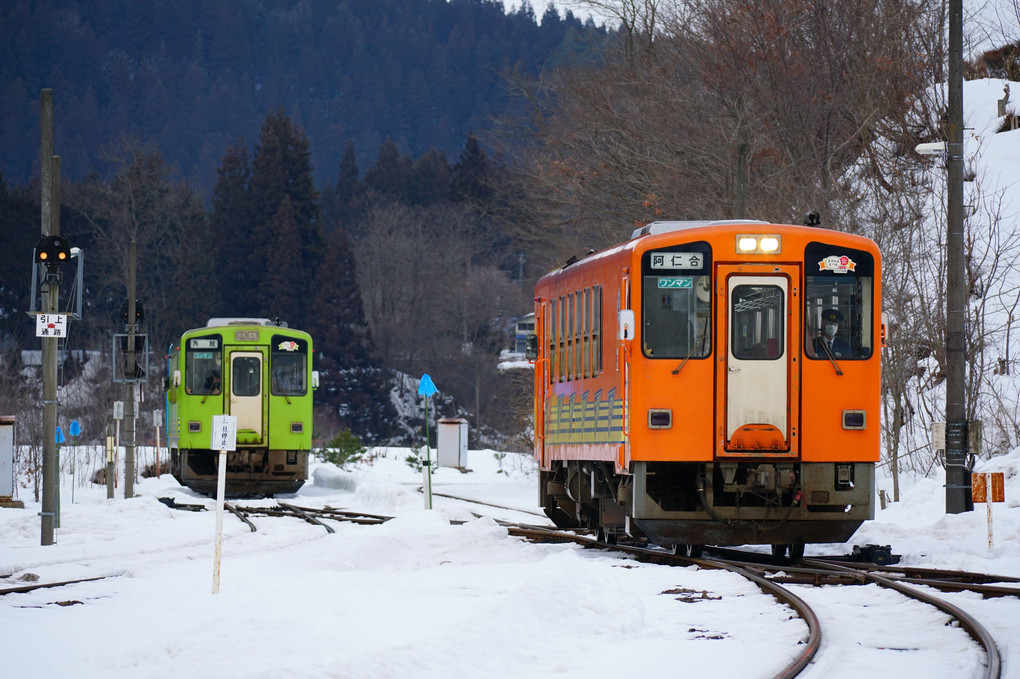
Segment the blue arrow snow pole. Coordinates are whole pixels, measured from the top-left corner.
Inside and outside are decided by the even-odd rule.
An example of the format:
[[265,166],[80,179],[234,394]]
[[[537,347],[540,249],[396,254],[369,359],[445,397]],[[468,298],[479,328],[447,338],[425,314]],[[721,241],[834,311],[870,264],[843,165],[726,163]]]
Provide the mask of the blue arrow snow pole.
[[75,466],[77,453],[76,449],[77,443],[77,439],[81,432],[81,426],[77,419],[71,421],[69,432],[72,438],[73,449],[71,462],[72,480],[72,503],[74,503],[74,490],[76,483],[76,470]]
[[424,472],[424,479],[426,502],[426,509],[432,509],[431,478],[431,464],[429,430],[429,409],[428,407],[429,397],[438,392],[430,376],[426,373],[422,377],[419,384],[418,394],[425,397],[425,405],[426,457]]
[[56,472],[56,486],[57,490],[56,495],[56,510],[54,524],[54,528],[60,529],[60,471],[61,467],[59,455],[60,455],[60,445],[66,441],[65,437],[60,426],[57,426],[55,431],[56,453],[55,452],[57,474]]

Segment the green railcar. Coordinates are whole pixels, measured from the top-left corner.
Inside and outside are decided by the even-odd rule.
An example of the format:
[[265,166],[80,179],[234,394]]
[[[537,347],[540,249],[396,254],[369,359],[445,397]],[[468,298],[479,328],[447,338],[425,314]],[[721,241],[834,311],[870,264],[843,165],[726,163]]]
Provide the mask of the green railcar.
[[226,494],[231,495],[267,495],[296,492],[306,480],[312,439],[313,391],[319,380],[311,365],[312,340],[309,334],[266,319],[216,319],[211,319],[205,327],[186,331],[169,352],[167,378],[167,431],[173,476],[182,484],[205,495],[216,495],[219,451],[212,448],[212,417],[227,414],[237,418],[236,450],[227,453]]

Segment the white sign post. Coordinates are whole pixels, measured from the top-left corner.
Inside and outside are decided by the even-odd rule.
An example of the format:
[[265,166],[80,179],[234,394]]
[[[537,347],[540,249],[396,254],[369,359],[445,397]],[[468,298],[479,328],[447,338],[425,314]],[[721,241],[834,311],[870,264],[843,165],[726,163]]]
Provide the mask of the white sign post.
[[152,410],[153,422],[156,431],[155,444],[155,453],[156,457],[155,461],[156,465],[156,474],[157,478],[161,475],[160,460],[160,432],[163,421],[163,410]]
[[49,314],[41,313],[36,316],[36,336],[47,338],[66,338],[67,334],[67,314]]
[[124,418],[124,401],[115,401],[113,405],[113,415],[116,422],[116,433],[114,453],[113,464],[113,484],[116,488],[118,484],[119,473],[118,469],[119,465],[120,423]]
[[236,429],[237,421],[235,416],[227,415],[212,416],[212,436],[210,449],[219,450],[217,494],[216,528],[214,554],[213,586],[212,593],[217,594],[220,588],[220,568],[222,548],[222,531],[224,506],[226,466],[227,451],[233,451],[236,447]]

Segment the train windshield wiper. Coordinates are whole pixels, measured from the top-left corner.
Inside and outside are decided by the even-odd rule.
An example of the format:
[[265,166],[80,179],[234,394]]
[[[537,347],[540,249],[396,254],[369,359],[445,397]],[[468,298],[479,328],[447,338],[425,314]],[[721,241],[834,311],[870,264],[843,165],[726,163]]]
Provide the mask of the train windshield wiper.
[[699,344],[703,345],[706,337],[707,337],[707,333],[701,333],[701,336],[693,342],[690,349],[687,354],[678,366],[671,371],[673,375],[677,375],[693,354],[693,353]]
[[[838,376],[842,376],[843,372],[836,360],[830,348],[826,342],[823,339],[820,343],[826,356],[829,360]],[[819,333],[817,337],[821,340],[821,334]]]

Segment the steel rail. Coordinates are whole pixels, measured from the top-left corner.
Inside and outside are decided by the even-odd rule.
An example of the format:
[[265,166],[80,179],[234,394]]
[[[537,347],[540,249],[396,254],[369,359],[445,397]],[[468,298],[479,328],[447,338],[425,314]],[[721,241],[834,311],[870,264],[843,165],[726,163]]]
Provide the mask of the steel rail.
[[[1020,577],[962,571],[910,566],[883,566],[862,562],[839,562],[839,565],[855,569],[879,573],[894,579],[922,582],[929,579],[936,581],[979,584],[1020,583]],[[827,563],[833,563],[824,557],[818,557],[813,560]]]
[[791,607],[809,628],[807,638],[800,653],[776,675],[776,679],[791,679],[799,674],[812,660],[820,648],[822,635],[820,621],[808,604],[789,590],[736,564],[712,560],[698,559],[671,554],[660,550],[622,545],[610,545],[588,538],[562,531],[530,527],[526,528],[508,527],[508,534],[536,541],[557,542],[572,542],[586,547],[624,553],[644,562],[665,565],[683,566],[696,565],[700,567],[729,571],[751,581],[766,594]]
[[76,579],[63,581],[42,583],[34,583],[4,588],[0,589],[0,596],[15,593],[25,593],[38,589],[59,587],[69,585],[106,579],[110,578],[119,577],[119,575],[106,575],[93,577]]
[[322,527],[330,534],[335,533],[335,530],[330,526],[324,523],[308,512],[298,507],[277,501],[279,506],[310,523]]
[[827,562],[808,560],[802,560],[805,565],[842,571],[852,571],[864,578],[940,609],[958,621],[963,629],[984,649],[986,658],[984,679],[1001,679],[1001,658],[994,639],[977,619],[951,603],[885,576]]
[[355,523],[365,525],[375,525],[383,523],[392,519],[394,517],[371,514],[363,512],[353,512],[330,507],[316,508],[301,507],[294,505],[287,505],[295,508],[313,515],[341,521]]
[[251,532],[257,532],[257,528],[253,522],[248,518],[246,512],[231,503],[224,503],[225,508],[249,526]]

